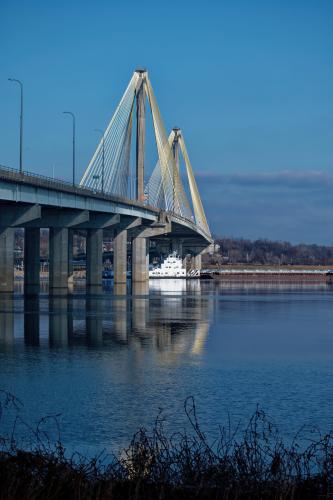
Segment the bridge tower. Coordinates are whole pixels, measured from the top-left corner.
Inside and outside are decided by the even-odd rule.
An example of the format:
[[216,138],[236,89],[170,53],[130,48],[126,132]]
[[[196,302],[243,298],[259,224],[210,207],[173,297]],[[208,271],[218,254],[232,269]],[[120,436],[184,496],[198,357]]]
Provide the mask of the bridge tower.
[[[176,126],[168,137],[147,70],[139,68],[135,70],[131,79],[80,182],[80,186],[100,192],[104,195],[128,199],[129,195],[135,201],[135,205],[153,207],[158,210],[156,221],[150,222],[143,217],[129,223],[128,217],[121,217],[121,221],[113,228],[114,240],[114,283],[120,286],[126,285],[127,271],[127,241],[131,242],[132,281],[139,284],[147,282],[149,277],[149,247],[150,239],[160,238],[171,232],[171,219],[173,215],[180,225],[184,220],[187,227],[184,233],[175,231],[171,238],[171,247],[182,256],[188,229],[198,229],[198,239],[210,238],[210,233],[185,145],[183,134]],[[150,107],[158,157],[157,162],[148,182],[145,183],[146,106]],[[135,149],[135,192],[128,188],[130,177],[131,144],[134,136],[136,140]],[[180,154],[185,162],[189,190],[185,191],[180,173]],[[88,267],[87,276],[92,278],[99,277],[99,269]],[[136,124],[136,131],[132,130]]]
[[[144,170],[146,115],[145,92],[145,82],[147,73],[145,69],[138,69],[134,72],[139,76],[136,91],[136,116],[137,120],[136,139],[136,192],[137,200],[142,203],[144,202]],[[149,250],[149,239],[138,234],[132,237],[132,282],[145,282],[148,280]]]
[[174,127],[173,129],[174,135],[172,146],[173,154],[175,160],[173,168],[173,209],[175,212],[176,200],[176,186],[177,178],[179,174],[179,141],[180,135],[181,133],[179,128],[178,127]]
[[143,202],[144,200],[144,163],[145,141],[146,116],[145,93],[144,84],[146,77],[146,69],[138,69],[135,71],[139,77],[136,90],[136,115],[137,119],[136,142],[136,195],[138,201]]
[[[179,151],[179,140],[181,136],[181,129],[175,126],[172,130],[174,134],[172,145],[172,150],[174,158],[173,173],[173,211],[177,211],[176,210],[177,191],[176,193],[177,186],[177,180],[180,174]],[[183,252],[182,245],[182,240],[178,238],[171,240],[171,251],[175,251],[178,255],[182,257]]]

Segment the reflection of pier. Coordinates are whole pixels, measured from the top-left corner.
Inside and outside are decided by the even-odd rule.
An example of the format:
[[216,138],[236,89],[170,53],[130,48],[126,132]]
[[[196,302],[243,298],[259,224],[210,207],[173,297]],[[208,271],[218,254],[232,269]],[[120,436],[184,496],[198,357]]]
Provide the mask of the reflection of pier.
[[[13,295],[0,297],[0,345],[13,344],[15,337],[24,337],[25,345],[39,347],[41,337],[48,339],[50,348],[65,348],[85,345],[90,348],[128,349],[133,350],[134,356],[146,350],[153,351],[162,362],[172,361],[183,354],[196,355],[201,353],[208,332],[211,312],[209,301],[199,293],[183,293],[177,290],[172,293],[156,289],[150,297],[144,294],[142,289],[138,289],[130,296],[115,295],[41,296],[24,297],[22,311],[14,311]],[[15,323],[14,319],[23,313],[24,321]],[[41,317],[48,314],[48,321],[41,324]],[[201,283],[197,282],[196,292]]]
[[39,345],[40,329],[40,300],[38,295],[26,295],[24,298],[24,332],[25,340],[27,345]]
[[97,297],[87,297],[86,302],[86,331],[88,340],[91,345],[97,346],[103,344],[103,330],[102,307],[102,300]]
[[13,300],[13,296],[10,294],[1,294],[0,297],[0,345],[6,346],[10,346],[14,340],[14,327]]
[[72,331],[72,317],[69,310],[69,301],[67,296],[54,296],[49,298],[49,341],[51,347],[63,347],[67,346],[70,332]]

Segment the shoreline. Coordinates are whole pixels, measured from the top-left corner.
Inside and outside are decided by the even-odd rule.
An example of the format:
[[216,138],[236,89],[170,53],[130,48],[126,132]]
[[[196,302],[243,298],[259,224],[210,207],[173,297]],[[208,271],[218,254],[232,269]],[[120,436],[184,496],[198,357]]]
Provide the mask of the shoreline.
[[[325,266],[293,266],[277,267],[264,265],[262,266],[249,266],[240,265],[233,267],[226,267],[218,269],[207,268],[202,270],[200,276],[196,279],[205,280],[212,280],[220,282],[259,283],[307,283],[311,284],[322,283],[333,284],[333,270]],[[71,281],[80,282],[85,282],[85,274],[80,271],[74,271]],[[15,270],[14,278],[17,283],[23,281],[23,272]],[[40,275],[41,282],[48,282],[48,273],[45,272]]]
[[249,265],[240,264],[233,266],[227,266],[217,269],[206,269],[202,271],[201,278],[213,279],[214,281],[233,282],[274,283],[324,283],[333,284],[333,272],[331,268],[327,266],[305,266],[297,265],[293,266],[255,265]]
[[257,272],[244,272],[234,271],[226,273],[225,272],[215,273],[217,272],[202,275],[202,280],[206,277],[209,279],[220,282],[234,282],[273,283],[322,283],[333,284],[333,275],[324,273],[304,273],[300,272],[296,273],[276,272],[263,272],[265,271]]

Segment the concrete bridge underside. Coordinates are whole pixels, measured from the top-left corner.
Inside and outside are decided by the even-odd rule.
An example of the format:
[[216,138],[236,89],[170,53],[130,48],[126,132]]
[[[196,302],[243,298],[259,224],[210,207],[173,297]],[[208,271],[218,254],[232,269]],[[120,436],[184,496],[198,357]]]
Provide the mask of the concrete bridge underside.
[[25,293],[39,293],[40,265],[40,228],[49,228],[49,281],[51,294],[62,293],[67,291],[72,249],[72,234],[74,230],[82,229],[86,230],[87,240],[87,288],[94,289],[102,285],[102,246],[104,230],[112,231],[114,242],[114,284],[125,284],[127,277],[127,243],[131,240],[132,264],[132,281],[138,283],[146,283],[148,279],[149,251],[149,242],[154,240],[160,249],[174,248],[180,255],[193,254],[195,261],[195,267],[200,267],[200,256],[204,249],[211,243],[211,239],[191,221],[169,212],[164,212],[139,202],[98,193],[88,189],[33,175],[23,174],[13,170],[0,168],[0,292],[14,292],[14,228],[25,228],[24,263],[24,275]]

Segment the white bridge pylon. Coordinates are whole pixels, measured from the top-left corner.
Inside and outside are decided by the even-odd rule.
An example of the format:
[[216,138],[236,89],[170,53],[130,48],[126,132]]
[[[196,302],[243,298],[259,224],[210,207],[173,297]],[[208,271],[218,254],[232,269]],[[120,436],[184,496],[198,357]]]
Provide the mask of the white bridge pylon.
[[[160,113],[147,71],[139,70],[134,72],[125,92],[86,169],[79,185],[98,191],[120,197],[128,198],[130,175],[130,162],[133,122],[134,104],[136,99],[138,104],[138,95],[143,86],[144,92],[149,104],[152,115],[154,133],[157,147],[158,161],[149,179],[144,188],[144,193],[139,193],[138,186],[136,199],[151,206],[173,213],[195,223],[201,229],[210,237],[210,232],[185,144],[183,136],[179,129],[173,129],[168,138]],[[184,160],[191,202],[187,198],[183,184],[179,166],[179,148]],[[137,168],[138,170],[138,148],[137,150]],[[137,170],[137,179],[139,175]]]

